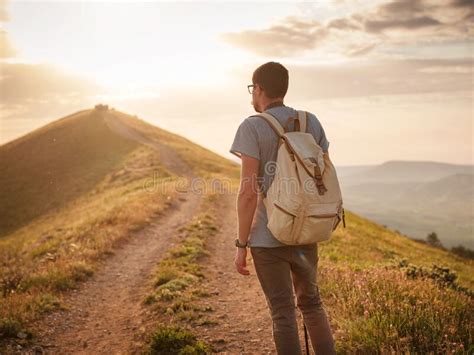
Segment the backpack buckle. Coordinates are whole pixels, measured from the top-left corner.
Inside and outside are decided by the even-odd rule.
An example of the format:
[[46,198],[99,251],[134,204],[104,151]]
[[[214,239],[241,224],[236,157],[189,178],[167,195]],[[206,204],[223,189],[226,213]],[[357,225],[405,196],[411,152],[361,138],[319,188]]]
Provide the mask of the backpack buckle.
[[318,190],[319,195],[323,195],[327,190],[327,189],[324,184],[322,180],[322,179],[321,175],[318,175],[314,178],[316,186]]

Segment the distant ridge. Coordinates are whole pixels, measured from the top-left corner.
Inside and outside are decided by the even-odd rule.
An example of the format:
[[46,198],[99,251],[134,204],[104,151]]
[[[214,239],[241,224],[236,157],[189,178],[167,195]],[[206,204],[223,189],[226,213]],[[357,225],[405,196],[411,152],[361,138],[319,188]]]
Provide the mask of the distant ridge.
[[437,180],[455,174],[474,174],[474,165],[469,165],[453,164],[441,162],[425,161],[411,161],[391,160],[378,165],[365,168],[361,170],[353,170],[353,174],[343,173],[343,176],[347,178],[347,183],[352,184],[366,182],[424,182]]

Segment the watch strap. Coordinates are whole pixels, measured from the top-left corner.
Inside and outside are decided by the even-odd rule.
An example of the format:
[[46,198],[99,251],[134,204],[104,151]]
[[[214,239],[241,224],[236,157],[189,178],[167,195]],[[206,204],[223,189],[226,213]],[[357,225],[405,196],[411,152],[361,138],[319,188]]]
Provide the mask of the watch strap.
[[235,246],[242,248],[246,248],[248,245],[248,240],[245,244],[241,244],[238,238],[236,239],[235,240]]

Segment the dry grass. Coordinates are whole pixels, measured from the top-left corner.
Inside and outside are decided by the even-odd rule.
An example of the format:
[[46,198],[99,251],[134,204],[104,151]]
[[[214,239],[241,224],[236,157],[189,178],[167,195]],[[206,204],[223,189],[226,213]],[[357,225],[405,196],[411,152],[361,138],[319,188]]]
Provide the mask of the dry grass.
[[95,111],[79,113],[52,123],[26,136],[0,147],[0,195],[2,199],[0,206],[0,238],[23,226],[27,226],[34,218],[40,217],[46,213],[59,210],[73,200],[87,193],[108,174],[122,164],[125,157],[138,147],[138,144],[112,133]]
[[[209,308],[202,308],[194,305],[193,301],[200,297],[206,297],[207,293],[203,288],[206,277],[201,271],[200,258],[210,253],[206,250],[207,239],[217,233],[218,229],[215,224],[216,216],[214,201],[220,196],[215,193],[208,193],[200,212],[196,214],[191,222],[186,226],[177,231],[185,235],[181,243],[169,250],[166,256],[159,262],[154,276],[155,284],[155,290],[144,300],[145,304],[149,305],[158,318],[157,328],[150,336],[147,351],[151,353],[159,353],[158,349],[164,353],[178,353],[185,350],[186,344],[180,342],[181,332],[185,332],[196,341],[196,337],[192,334],[192,327],[207,324],[215,323],[206,317],[206,313],[213,310]],[[199,341],[194,353],[208,353],[212,347]],[[180,331],[170,331],[173,329],[179,329]],[[166,327],[159,325],[166,323]],[[162,340],[165,334],[166,341]]]
[[[46,312],[62,307],[61,295],[92,275],[100,258],[112,252],[116,242],[127,237],[131,230],[140,229],[165,209],[175,196],[177,177],[160,165],[160,155],[148,148],[113,135],[87,110],[57,121],[0,148],[0,193],[2,197],[0,229],[3,236],[0,242],[0,337],[16,336],[20,331],[29,336],[28,322]],[[343,229],[341,224],[331,240],[320,244],[319,284],[332,319],[337,327],[336,339],[339,352],[397,352],[472,353],[473,306],[474,274],[473,261],[461,258],[447,251],[420,244],[346,210],[347,229]],[[193,304],[194,297],[206,297],[207,292],[198,281],[203,278],[197,261],[205,252],[205,235],[213,231],[213,212],[210,208],[207,213],[199,213],[187,228],[181,231],[186,235],[185,242],[170,251],[169,257],[159,264],[156,274],[156,291],[145,300],[160,314],[178,324],[207,322]],[[205,184],[220,178],[225,187],[224,193],[237,190],[240,166],[188,140],[127,115],[114,112],[138,130],[171,147],[191,166]],[[160,348],[163,334],[179,334],[180,330],[161,330],[155,333],[155,347]],[[155,177],[160,188],[152,191],[145,188]],[[204,193],[217,198],[218,192],[208,185]],[[205,347],[186,335],[189,341],[185,346]],[[440,276],[436,270],[449,270]]]
[[[109,130],[94,110],[85,110],[56,121],[12,142],[0,147],[0,165],[2,172],[0,191],[7,204],[2,204],[0,227],[4,237],[0,239],[0,338],[14,336],[21,332],[29,335],[28,323],[42,314],[61,307],[61,295],[91,276],[97,267],[97,260],[110,253],[118,241],[127,237],[130,231],[142,228],[165,209],[175,197],[178,178],[161,166],[159,154],[149,148],[116,135]],[[183,159],[192,164],[199,177],[225,177],[226,173],[238,174],[238,165],[227,160],[183,138],[127,115],[121,115],[129,124],[141,129],[143,133],[175,148]],[[215,165],[215,173],[205,171],[209,164]]]
[[153,126],[148,123],[133,116],[118,112],[113,113],[118,118],[124,120],[138,131],[174,149],[184,161],[186,161],[193,169],[196,175],[208,178],[215,175],[227,178],[238,178],[240,171],[240,165],[229,160],[181,136]]
[[359,270],[387,264],[398,263],[399,259],[404,258],[409,262],[424,267],[430,268],[435,264],[442,267],[446,267],[456,273],[460,285],[474,291],[474,261],[462,258],[448,251],[436,248],[429,245],[416,242],[403,235],[392,231],[380,225],[349,211],[346,211],[347,228],[343,228],[341,223],[330,242],[320,244],[322,257],[340,265],[344,264],[355,270]]
[[[0,278],[1,283],[0,308],[0,334],[7,335],[12,333],[10,324],[15,324],[16,331],[24,328],[29,321],[44,311],[49,311],[60,306],[60,292],[75,288],[77,282],[85,280],[94,273],[97,260],[111,252],[118,241],[127,237],[130,231],[142,228],[152,219],[163,211],[175,197],[175,179],[162,171],[159,179],[162,188],[152,193],[146,191],[143,186],[150,178],[148,174],[133,177],[133,173],[122,174],[120,178],[114,178],[114,173],[109,174],[89,193],[75,200],[55,213],[47,214],[0,240],[0,257],[1,261]],[[134,159],[139,155],[148,161],[154,153],[146,148],[141,148],[135,152]]]

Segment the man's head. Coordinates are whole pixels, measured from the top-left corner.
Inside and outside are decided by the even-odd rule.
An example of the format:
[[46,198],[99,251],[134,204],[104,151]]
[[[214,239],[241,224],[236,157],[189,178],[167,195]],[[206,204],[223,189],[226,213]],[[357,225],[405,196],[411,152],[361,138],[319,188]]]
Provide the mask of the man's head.
[[252,79],[252,83],[254,84],[252,96],[252,104],[256,112],[263,112],[266,106],[271,103],[277,101],[282,101],[288,90],[289,78],[288,70],[282,65],[276,62],[267,62],[256,69],[253,74]]

